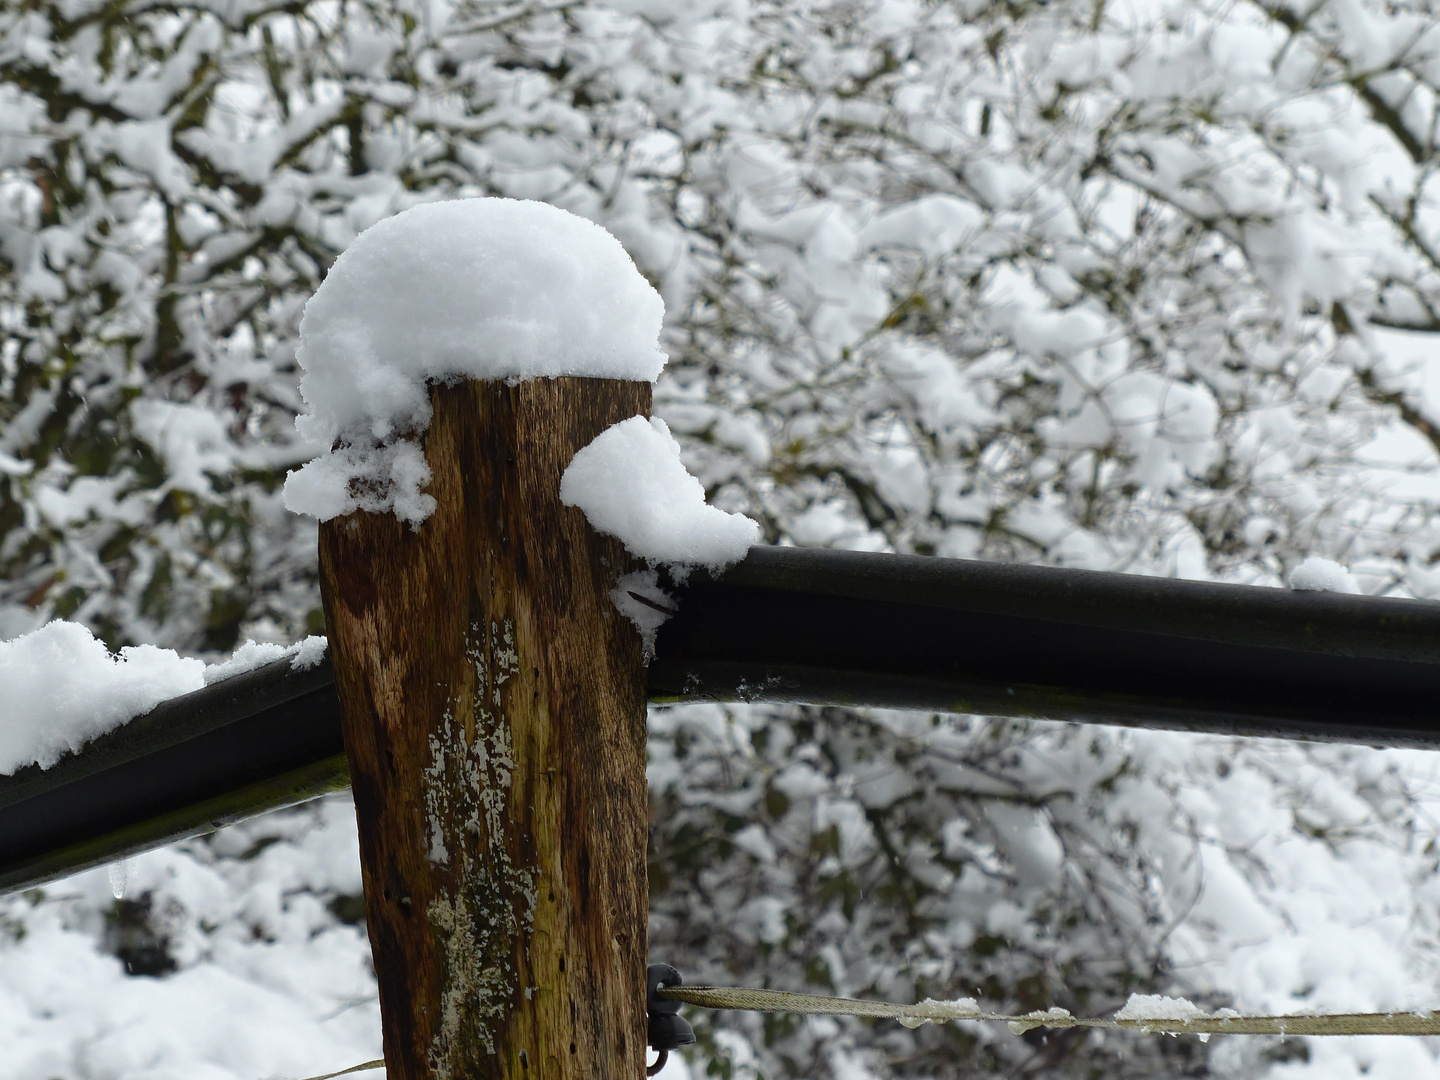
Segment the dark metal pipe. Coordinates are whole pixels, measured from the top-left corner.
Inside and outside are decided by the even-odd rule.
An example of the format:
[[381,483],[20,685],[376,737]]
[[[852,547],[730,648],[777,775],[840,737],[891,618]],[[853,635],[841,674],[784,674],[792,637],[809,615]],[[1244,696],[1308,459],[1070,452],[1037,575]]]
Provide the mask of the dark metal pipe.
[[925,709],[1399,746],[1440,747],[1440,603],[1227,585],[1052,568],[851,552],[760,548],[718,580],[698,575],[680,594],[680,612],[661,628],[649,677],[650,699],[783,701]]
[[161,704],[147,714],[98,738],[45,771],[33,765],[0,780],[0,894],[28,887],[347,787],[350,781],[329,661],[305,671],[293,671],[290,659],[283,659]]
[[[648,679],[652,701],[765,701],[929,709],[1401,746],[1440,747],[1440,603],[1289,591],[1016,565],[793,548],[759,548],[718,579],[698,573],[675,592],[681,612],[662,626]],[[164,704],[43,771],[33,767],[0,779],[0,892],[21,888],[340,788],[349,782],[329,664],[297,673],[283,660]]]

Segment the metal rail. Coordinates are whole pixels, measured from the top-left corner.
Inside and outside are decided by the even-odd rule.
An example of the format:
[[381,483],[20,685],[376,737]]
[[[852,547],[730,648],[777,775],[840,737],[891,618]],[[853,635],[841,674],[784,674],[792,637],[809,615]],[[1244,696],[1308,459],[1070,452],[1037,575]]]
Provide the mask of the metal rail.
[[99,738],[44,771],[33,765],[0,780],[0,894],[28,887],[347,787],[349,779],[332,672],[328,661],[302,672],[293,670],[288,657],[161,704],[147,714]]
[[884,706],[1415,747],[1440,747],[1440,602],[1305,592],[1031,566],[820,550],[758,548],[718,580],[699,578],[683,592],[679,613],[662,627],[648,678],[651,700],[756,700]]
[[[795,548],[757,548],[719,579],[696,573],[676,594],[680,612],[661,628],[648,676],[654,702],[739,700],[911,708],[1440,749],[1440,603],[1289,591],[1039,567]],[[20,889],[346,786],[349,781],[329,664],[297,673],[283,660],[164,704],[45,770],[30,768],[0,779],[0,892]]]

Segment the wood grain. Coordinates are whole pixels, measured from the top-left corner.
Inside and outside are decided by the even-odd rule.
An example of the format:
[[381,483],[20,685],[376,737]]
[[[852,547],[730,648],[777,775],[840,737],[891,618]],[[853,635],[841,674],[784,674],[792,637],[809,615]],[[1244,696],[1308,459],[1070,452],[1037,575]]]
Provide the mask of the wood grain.
[[322,591],[349,756],[389,1080],[545,1080],[643,1077],[646,922],[645,693],[640,641],[607,595],[632,562],[617,540],[595,534],[579,511],[558,502],[559,478],[574,453],[612,423],[650,411],[650,385],[609,380],[562,378],[436,387],[425,449],[438,510],[415,531],[388,515],[357,513],[322,524],[319,541]]

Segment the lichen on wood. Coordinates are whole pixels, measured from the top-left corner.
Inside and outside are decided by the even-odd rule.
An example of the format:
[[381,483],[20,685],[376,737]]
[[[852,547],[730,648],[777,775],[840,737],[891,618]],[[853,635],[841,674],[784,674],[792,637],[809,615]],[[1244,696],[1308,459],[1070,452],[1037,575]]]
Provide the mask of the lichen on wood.
[[508,716],[502,706],[501,687],[519,671],[512,619],[501,623],[477,621],[470,625],[464,646],[475,679],[454,688],[438,730],[429,736],[429,762],[424,774],[424,798],[433,862],[447,865],[452,848],[456,853],[457,892],[436,897],[427,908],[433,932],[443,946],[443,971],[439,1026],[432,1039],[429,1064],[438,1080],[449,1080],[458,1075],[452,1063],[469,1043],[495,1055],[504,1019],[520,987],[512,957],[534,923],[536,867],[516,865],[505,846],[505,819],[515,763]]

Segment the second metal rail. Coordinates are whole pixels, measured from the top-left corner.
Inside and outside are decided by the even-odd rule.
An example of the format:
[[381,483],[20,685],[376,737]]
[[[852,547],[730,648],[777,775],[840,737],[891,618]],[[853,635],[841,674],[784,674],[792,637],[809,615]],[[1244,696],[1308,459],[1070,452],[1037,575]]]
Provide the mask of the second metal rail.
[[[648,676],[650,700],[791,702],[926,709],[1440,749],[1440,603],[1279,590],[1017,565],[795,548],[753,548],[747,559],[716,579],[699,573],[674,593],[679,612],[661,628]],[[348,776],[330,665],[294,672],[285,659],[168,702],[44,770],[32,767],[0,780],[0,892],[17,890],[343,787]]]

